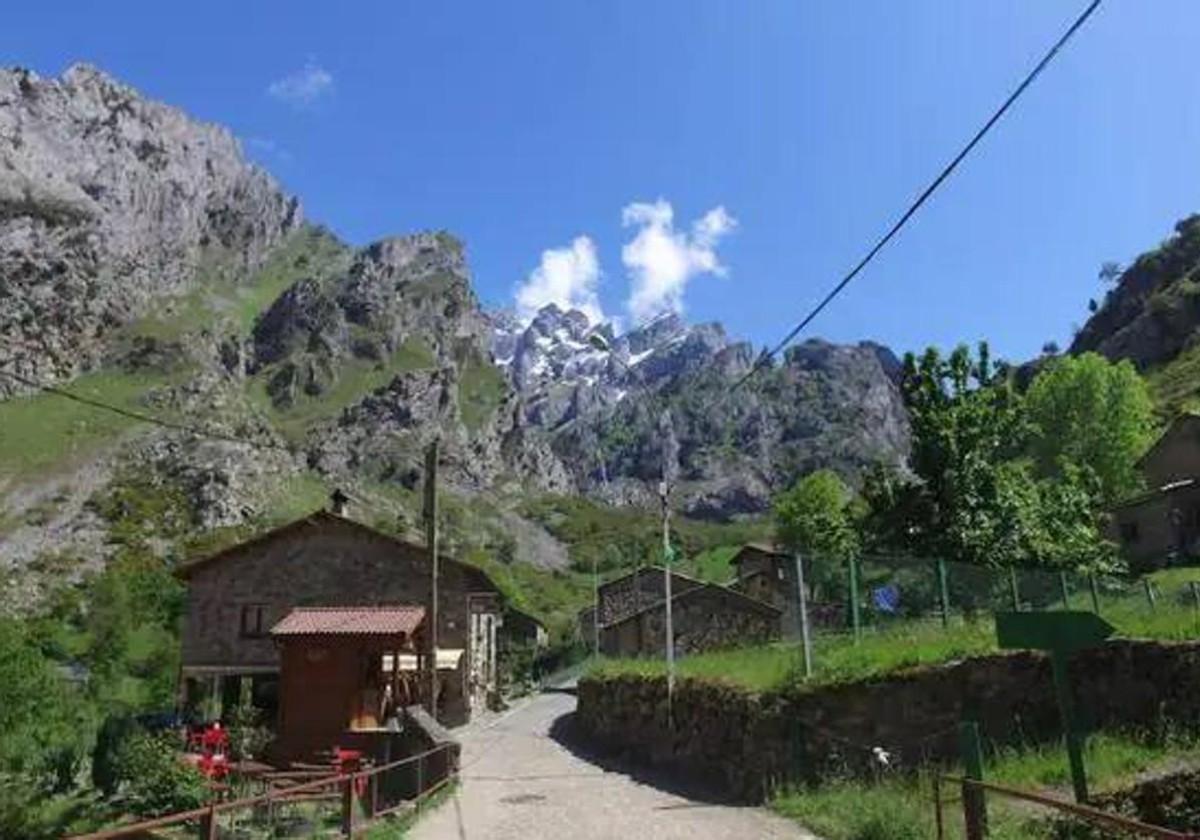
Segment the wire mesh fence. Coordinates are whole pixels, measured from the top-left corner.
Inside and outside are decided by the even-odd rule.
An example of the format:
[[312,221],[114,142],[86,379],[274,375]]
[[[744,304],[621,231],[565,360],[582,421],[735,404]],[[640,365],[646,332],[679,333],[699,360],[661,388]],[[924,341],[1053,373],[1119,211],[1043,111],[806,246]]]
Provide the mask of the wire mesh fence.
[[[879,643],[962,642],[967,648],[990,646],[994,636],[991,623],[995,613],[1009,611],[1087,610],[1101,615],[1124,637],[1169,640],[1200,638],[1200,567],[1173,567],[1139,578],[1031,568],[998,568],[930,558],[875,554],[850,559],[804,558],[804,587],[804,609],[795,611],[807,619],[813,669],[820,669],[823,656],[852,645]],[[803,634],[799,616],[787,625],[789,638],[799,639]]]

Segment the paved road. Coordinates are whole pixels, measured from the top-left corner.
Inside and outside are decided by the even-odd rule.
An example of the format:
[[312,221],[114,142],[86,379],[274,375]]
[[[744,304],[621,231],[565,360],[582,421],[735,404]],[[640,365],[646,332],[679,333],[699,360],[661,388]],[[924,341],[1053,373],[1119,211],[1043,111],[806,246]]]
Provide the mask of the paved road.
[[453,799],[421,818],[412,835],[415,840],[594,840],[652,838],[656,840],[726,838],[739,840],[815,838],[797,826],[763,809],[711,804],[600,766],[573,751],[564,735],[566,718],[574,709],[575,697],[564,694],[544,694],[533,699],[499,719],[463,732],[462,782]]

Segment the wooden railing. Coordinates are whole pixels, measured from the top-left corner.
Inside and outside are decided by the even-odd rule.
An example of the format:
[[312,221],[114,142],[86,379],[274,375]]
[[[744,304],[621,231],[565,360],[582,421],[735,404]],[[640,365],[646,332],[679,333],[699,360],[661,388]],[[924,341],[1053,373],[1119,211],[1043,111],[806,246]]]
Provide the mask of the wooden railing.
[[[272,814],[274,806],[291,802],[306,794],[317,796],[326,791],[334,797],[341,796],[341,831],[344,836],[351,837],[367,828],[375,819],[410,808],[419,808],[421,802],[456,779],[458,773],[456,743],[442,743],[424,752],[378,766],[352,772],[335,773],[310,781],[275,789],[259,795],[223,802],[214,801],[203,807],[74,837],[68,840],[117,840],[160,829],[196,822],[201,840],[217,840],[218,820],[221,815],[265,805]],[[380,793],[380,780],[385,775],[415,764],[416,781],[413,797],[390,802]],[[366,820],[357,819],[360,802],[365,807]],[[441,755],[441,764],[433,759]]]
[[941,792],[942,783],[946,782],[962,786],[966,836],[970,838],[983,838],[987,835],[986,812],[980,807],[970,808],[972,800],[980,803],[982,794],[989,792],[1009,798],[1040,805],[1071,816],[1090,824],[1118,830],[1125,833],[1164,840],[1200,840],[1200,835],[1177,831],[1147,824],[1121,815],[1108,812],[1086,805],[1062,800],[1039,793],[1021,790],[980,780],[938,773],[933,779],[937,839],[942,840],[944,836],[943,798]]

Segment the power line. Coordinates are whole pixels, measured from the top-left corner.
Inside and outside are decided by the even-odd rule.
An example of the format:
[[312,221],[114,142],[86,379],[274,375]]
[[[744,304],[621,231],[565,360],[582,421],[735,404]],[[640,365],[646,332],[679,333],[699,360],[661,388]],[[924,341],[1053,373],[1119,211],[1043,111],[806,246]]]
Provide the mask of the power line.
[[737,390],[766,366],[769,361],[789,344],[824,310],[877,255],[964,160],[1055,57],[1061,49],[1076,33],[1100,5],[1101,0],[1092,0],[1088,6],[1003,103],[952,160],[922,192],[903,214],[866,254],[784,338],[768,351],[759,356],[750,370],[735,385],[732,391]]

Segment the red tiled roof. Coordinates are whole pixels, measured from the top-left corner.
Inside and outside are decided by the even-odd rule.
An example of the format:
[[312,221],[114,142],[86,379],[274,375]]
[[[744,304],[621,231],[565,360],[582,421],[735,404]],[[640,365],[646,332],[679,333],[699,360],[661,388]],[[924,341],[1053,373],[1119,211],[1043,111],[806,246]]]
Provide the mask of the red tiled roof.
[[424,607],[407,605],[390,606],[344,607],[296,607],[270,630],[272,636],[300,635],[411,635],[423,622],[425,614]]

